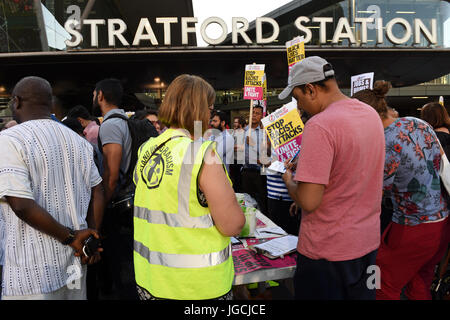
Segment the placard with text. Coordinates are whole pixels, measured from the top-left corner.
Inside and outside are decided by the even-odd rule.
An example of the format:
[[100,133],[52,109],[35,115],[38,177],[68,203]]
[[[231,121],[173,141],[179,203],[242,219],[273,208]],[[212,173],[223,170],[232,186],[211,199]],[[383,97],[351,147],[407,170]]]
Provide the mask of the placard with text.
[[285,160],[290,159],[295,155],[300,148],[304,125],[297,109],[297,105],[291,102],[284,105],[266,117],[262,119],[263,125],[280,162],[284,162]]
[[292,67],[297,63],[305,58],[305,54],[304,37],[302,36],[298,36],[291,40],[286,42],[287,54],[287,58],[289,69],[289,74],[290,72]]
[[351,92],[350,96],[352,96],[359,91],[361,91],[367,89],[373,89],[373,86],[374,72],[369,72],[371,73],[367,73],[356,75],[351,77]]
[[246,65],[245,69],[244,88],[244,99],[249,100],[263,100],[264,92],[263,86],[264,78],[264,74],[265,64],[249,64],[251,65]]

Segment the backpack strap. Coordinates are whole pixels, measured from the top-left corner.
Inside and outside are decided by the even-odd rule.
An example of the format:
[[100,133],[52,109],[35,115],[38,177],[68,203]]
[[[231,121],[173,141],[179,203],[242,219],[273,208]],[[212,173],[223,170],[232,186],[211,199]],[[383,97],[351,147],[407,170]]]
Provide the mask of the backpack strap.
[[[132,158],[131,156],[130,158],[130,162],[126,172],[123,172],[121,168],[119,166],[119,184],[126,183],[127,183],[127,179],[130,179],[126,176],[131,175],[131,174],[133,170],[131,162]],[[114,113],[107,118],[103,120],[103,123],[110,119],[117,118],[119,118],[126,121],[130,136],[131,140],[133,140],[131,129],[129,126],[129,120],[128,116],[117,113]],[[101,154],[103,155],[103,146],[101,142],[100,135],[99,133],[98,138],[98,147]],[[122,177],[123,181],[120,181]]]
[[[103,123],[110,119],[115,118],[119,118],[124,120],[127,121],[127,125],[129,118],[128,117],[121,114],[115,113],[108,117],[109,118],[104,119],[102,123]],[[102,143],[100,138],[100,134],[99,133],[97,140],[98,147],[101,154],[103,154],[103,148]],[[131,130],[130,133],[131,135]]]

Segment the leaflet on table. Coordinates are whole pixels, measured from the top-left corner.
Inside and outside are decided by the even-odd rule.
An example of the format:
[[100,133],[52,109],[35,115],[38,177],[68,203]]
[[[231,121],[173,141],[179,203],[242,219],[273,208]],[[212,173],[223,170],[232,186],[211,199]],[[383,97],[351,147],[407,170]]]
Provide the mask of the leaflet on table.
[[244,94],[243,98],[247,100],[263,100],[264,94],[264,72],[265,64],[250,64],[245,66],[244,90]]
[[278,257],[283,256],[287,254],[296,250],[298,241],[298,236],[288,235],[283,237],[278,238],[259,244],[252,246],[256,249],[273,257]]
[[285,236],[288,235],[281,227],[278,226],[275,226],[271,227],[257,228],[254,233],[255,238],[260,239],[268,238]]
[[268,136],[280,162],[284,163],[285,160],[293,158],[300,148],[304,125],[298,112],[296,103],[291,102],[284,105],[266,117],[261,120]]

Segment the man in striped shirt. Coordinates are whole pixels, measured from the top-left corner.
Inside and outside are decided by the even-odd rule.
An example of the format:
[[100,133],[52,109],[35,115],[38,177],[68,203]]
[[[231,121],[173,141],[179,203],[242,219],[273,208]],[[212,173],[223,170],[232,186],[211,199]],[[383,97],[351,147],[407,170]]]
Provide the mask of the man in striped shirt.
[[[297,235],[299,231],[299,220],[301,215],[297,213],[297,208],[293,201],[289,195],[288,190],[282,178],[281,174],[269,171],[265,178],[267,178],[267,199],[268,217],[276,224],[289,234]],[[277,161],[277,156],[274,150],[272,148],[272,159]]]
[[86,299],[85,281],[86,267],[81,264],[96,262],[98,254],[88,258],[83,255],[82,247],[85,240],[92,235],[98,238],[96,230],[100,227],[103,211],[103,190],[101,186],[101,178],[94,163],[92,146],[74,132],[62,124],[51,119],[52,91],[50,84],[46,80],[36,77],[27,77],[18,82],[12,93],[12,99],[9,105],[15,119],[20,124],[0,133],[2,152],[0,160],[0,212],[4,236],[0,241],[4,250],[4,258],[2,292],[2,299],[31,299],[35,300],[60,299]]

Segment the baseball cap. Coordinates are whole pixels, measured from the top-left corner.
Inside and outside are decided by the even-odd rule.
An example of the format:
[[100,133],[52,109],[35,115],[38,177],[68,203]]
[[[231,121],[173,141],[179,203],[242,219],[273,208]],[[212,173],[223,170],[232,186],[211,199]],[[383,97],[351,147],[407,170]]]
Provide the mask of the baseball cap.
[[288,85],[278,96],[279,99],[282,100],[288,97],[294,87],[308,83],[312,83],[323,80],[329,77],[334,76],[334,71],[330,63],[329,63],[324,59],[318,56],[312,56],[304,59],[299,62],[293,66],[290,72],[288,79]]

